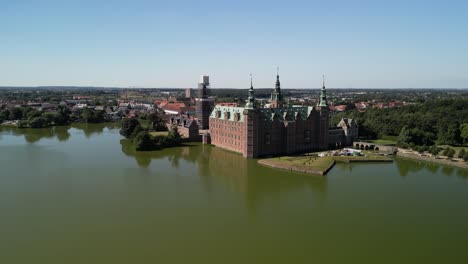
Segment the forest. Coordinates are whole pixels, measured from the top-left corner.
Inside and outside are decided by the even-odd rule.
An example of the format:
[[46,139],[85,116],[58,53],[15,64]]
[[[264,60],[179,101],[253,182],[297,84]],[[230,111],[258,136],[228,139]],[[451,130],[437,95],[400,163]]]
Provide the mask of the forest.
[[360,112],[357,110],[346,111],[332,116],[331,121],[331,125],[336,125],[342,117],[354,118],[359,126],[359,134],[362,139],[376,139],[383,138],[387,136],[398,136],[397,144],[402,147],[411,146],[421,146],[446,145],[459,146],[468,144],[468,98],[461,98],[456,99],[442,99],[428,100],[423,103],[396,108],[376,109],[378,108],[369,109],[364,112]]

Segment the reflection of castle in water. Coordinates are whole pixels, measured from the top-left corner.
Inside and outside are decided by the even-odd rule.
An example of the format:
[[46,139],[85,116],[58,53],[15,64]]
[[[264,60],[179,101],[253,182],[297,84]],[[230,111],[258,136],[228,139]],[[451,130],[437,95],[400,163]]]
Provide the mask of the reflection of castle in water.
[[167,159],[174,168],[179,168],[181,163],[185,162],[197,169],[197,174],[201,179],[203,187],[207,193],[212,192],[214,185],[220,184],[235,192],[244,194],[249,210],[254,210],[263,198],[276,197],[301,189],[309,191],[311,195],[311,200],[320,202],[326,196],[327,188],[327,178],[300,174],[281,170],[277,170],[261,166],[255,160],[243,158],[241,155],[208,145],[194,144],[182,147],[173,148],[150,152],[136,152],[131,143],[126,140],[121,140],[122,150],[127,156],[131,156],[135,158],[140,167],[147,168],[151,165],[151,160],[156,159]]

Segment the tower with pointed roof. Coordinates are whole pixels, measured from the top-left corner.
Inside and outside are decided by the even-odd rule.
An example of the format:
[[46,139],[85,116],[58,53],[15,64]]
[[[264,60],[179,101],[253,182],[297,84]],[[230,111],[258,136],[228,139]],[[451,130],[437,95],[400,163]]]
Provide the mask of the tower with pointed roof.
[[249,90],[249,95],[246,106],[244,107],[247,109],[252,109],[256,107],[255,102],[255,97],[254,93],[253,84],[252,73],[250,76],[251,82],[251,86]]
[[282,92],[281,94],[281,87],[279,77],[279,67],[277,70],[277,78],[276,82],[275,87],[271,95],[271,99],[270,106],[272,108],[282,108],[284,104]]
[[322,88],[320,94],[319,102],[318,107],[317,107],[320,112],[320,124],[319,141],[319,145],[321,149],[325,149],[328,147],[329,127],[329,108],[326,95],[325,78],[324,74],[323,76],[322,74]]
[[328,104],[326,95],[325,78],[325,77],[326,76],[322,75],[323,81],[322,88],[320,94],[319,106],[322,107],[327,107],[328,109]]

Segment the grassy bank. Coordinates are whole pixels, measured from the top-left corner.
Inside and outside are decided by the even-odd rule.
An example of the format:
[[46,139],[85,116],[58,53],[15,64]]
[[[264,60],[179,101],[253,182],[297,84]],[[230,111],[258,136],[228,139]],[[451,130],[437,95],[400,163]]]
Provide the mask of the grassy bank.
[[314,156],[285,156],[273,158],[261,159],[257,162],[260,164],[276,168],[284,169],[288,170],[320,175],[326,175],[333,167],[337,162],[347,163],[358,162],[390,162],[394,161],[390,158],[381,156],[371,153],[370,153],[365,156],[330,156],[322,157]]

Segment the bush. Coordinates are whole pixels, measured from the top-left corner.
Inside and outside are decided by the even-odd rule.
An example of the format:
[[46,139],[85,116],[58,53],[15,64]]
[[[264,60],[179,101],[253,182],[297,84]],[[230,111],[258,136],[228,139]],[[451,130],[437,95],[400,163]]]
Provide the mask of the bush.
[[466,152],[463,158],[463,159],[465,162],[468,161],[468,152]]
[[28,127],[28,122],[24,120],[19,120],[17,123],[17,127],[20,128],[24,128]]
[[458,157],[463,159],[465,155],[466,154],[464,149],[460,150],[460,151],[458,155]]
[[46,126],[47,125],[47,121],[42,117],[36,117],[32,119],[29,123],[29,124],[31,127],[32,128],[41,128]]
[[429,150],[430,153],[435,156],[439,154],[441,150],[440,148],[436,146],[432,146]]
[[452,158],[453,158],[455,154],[455,150],[451,148],[448,149],[447,157]]
[[133,142],[137,151],[150,151],[155,149],[155,146],[153,141],[151,137],[148,133],[147,131],[141,131],[134,137]]
[[445,148],[442,153],[442,155],[447,156],[448,156],[448,154],[450,150],[450,148]]

